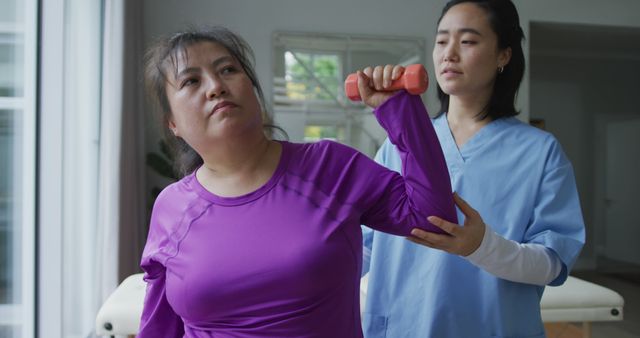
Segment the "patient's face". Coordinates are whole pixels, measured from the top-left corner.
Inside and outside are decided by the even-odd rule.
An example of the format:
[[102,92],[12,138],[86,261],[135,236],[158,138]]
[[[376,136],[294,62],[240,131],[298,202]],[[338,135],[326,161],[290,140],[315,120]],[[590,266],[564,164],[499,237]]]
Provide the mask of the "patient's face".
[[196,150],[205,151],[207,147],[218,142],[227,141],[231,138],[254,132],[262,133],[262,120],[261,107],[252,83],[239,62],[222,45],[211,42],[200,42],[187,47],[177,60],[177,70],[166,84],[166,91],[172,114],[169,126],[176,136],[181,137]]

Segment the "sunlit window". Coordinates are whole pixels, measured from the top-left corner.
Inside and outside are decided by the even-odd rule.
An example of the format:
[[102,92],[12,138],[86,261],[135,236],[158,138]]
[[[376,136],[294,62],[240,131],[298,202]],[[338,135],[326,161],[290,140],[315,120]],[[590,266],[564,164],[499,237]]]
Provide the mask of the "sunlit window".
[[423,63],[424,45],[422,39],[394,37],[385,37],[308,33],[281,32],[274,34],[273,44],[274,52],[273,104],[276,122],[288,132],[292,141],[306,142],[329,139],[349,145],[372,156],[386,136],[371,113],[370,109],[361,103],[348,100],[344,92],[344,80],[348,74],[371,65]]
[[330,101],[340,96],[341,83],[341,61],[338,55],[308,53],[292,51],[287,51],[285,54],[285,66],[286,94],[290,99],[299,100],[311,100]]
[[304,142],[313,142],[318,141],[323,139],[327,139],[337,141],[344,139],[344,128],[339,126],[331,125],[326,126],[318,125],[306,125],[304,136],[305,134]]

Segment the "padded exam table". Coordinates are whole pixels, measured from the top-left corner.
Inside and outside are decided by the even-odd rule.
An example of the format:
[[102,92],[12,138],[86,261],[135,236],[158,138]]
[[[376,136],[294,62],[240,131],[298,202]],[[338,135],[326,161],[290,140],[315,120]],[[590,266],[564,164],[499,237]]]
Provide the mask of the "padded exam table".
[[[541,302],[541,313],[543,322],[580,322],[583,326],[583,337],[591,337],[591,323],[602,321],[621,321],[623,317],[623,311],[624,301],[620,294],[608,288],[570,276],[562,286],[556,287],[546,287]],[[143,274],[135,274],[126,278],[110,296],[101,307],[96,318],[96,332],[98,336],[107,336],[134,335],[138,332],[146,287],[146,283],[142,279]],[[367,280],[366,276],[361,281],[361,301],[366,292]]]

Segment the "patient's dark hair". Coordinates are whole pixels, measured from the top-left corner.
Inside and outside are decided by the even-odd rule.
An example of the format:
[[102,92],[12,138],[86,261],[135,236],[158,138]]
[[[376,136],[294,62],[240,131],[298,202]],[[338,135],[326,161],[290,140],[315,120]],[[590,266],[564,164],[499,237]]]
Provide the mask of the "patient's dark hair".
[[[519,113],[515,108],[515,100],[525,69],[525,62],[522,44],[524,34],[519,22],[519,15],[515,6],[510,0],[451,0],[445,6],[438,21],[438,25],[444,16],[453,6],[463,3],[472,3],[486,11],[492,29],[497,36],[499,50],[511,48],[512,52],[511,59],[502,72],[497,74],[492,94],[486,107],[478,113],[477,118],[481,120],[486,118],[495,119],[517,115]],[[448,111],[449,107],[449,95],[443,92],[439,84],[437,90],[441,106],[438,116]]]
[[194,150],[181,138],[174,135],[168,127],[172,116],[166,90],[167,76],[168,72],[173,72],[175,77],[178,71],[178,60],[181,56],[188,57],[187,48],[195,44],[203,42],[212,42],[223,46],[239,63],[250,80],[262,108],[263,121],[266,135],[271,139],[274,131],[279,131],[286,139],[286,133],[280,128],[274,125],[272,117],[267,111],[263,92],[253,67],[254,57],[253,51],[245,40],[225,27],[217,26],[210,26],[202,28],[190,28],[183,32],[158,39],[145,53],[144,68],[144,76],[147,93],[153,104],[159,120],[162,125],[164,139],[174,158],[173,166],[178,176],[182,177],[189,174],[203,164],[203,160],[198,153]]

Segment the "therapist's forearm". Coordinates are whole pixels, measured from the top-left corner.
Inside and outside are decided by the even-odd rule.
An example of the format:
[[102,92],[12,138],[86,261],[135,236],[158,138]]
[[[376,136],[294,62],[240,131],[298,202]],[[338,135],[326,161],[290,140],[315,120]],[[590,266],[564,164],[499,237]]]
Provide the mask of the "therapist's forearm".
[[465,257],[471,263],[496,276],[507,280],[517,282],[544,286],[554,280],[560,273],[562,269],[562,263],[558,257],[551,251],[541,244],[529,243],[524,244],[509,240],[497,234],[491,230],[489,226],[486,226],[484,238],[479,248],[470,255]]

